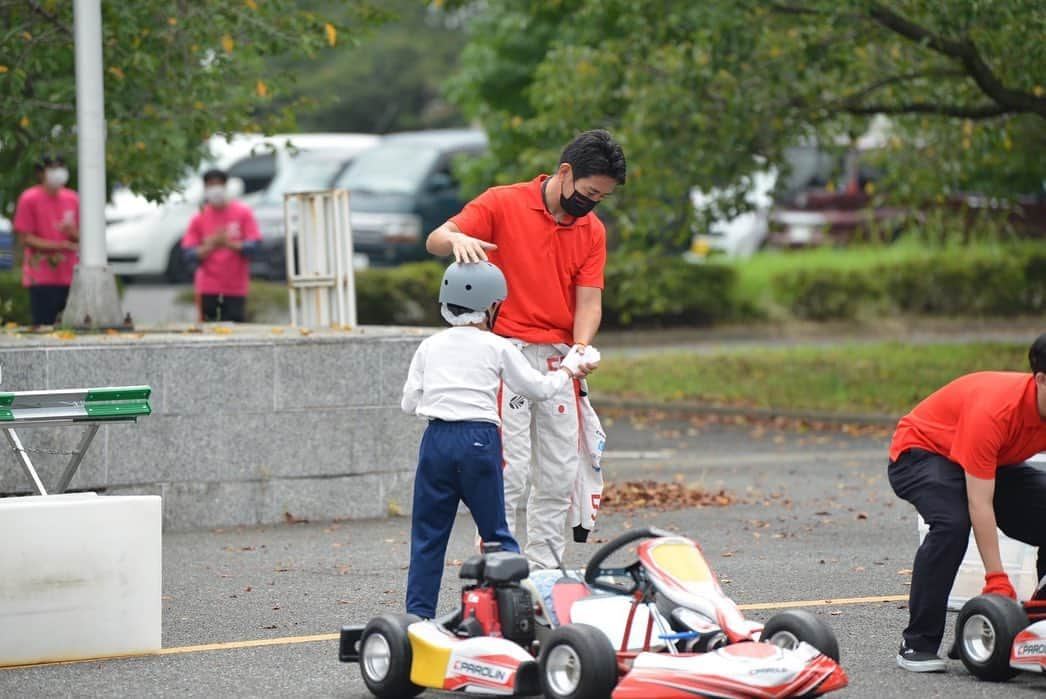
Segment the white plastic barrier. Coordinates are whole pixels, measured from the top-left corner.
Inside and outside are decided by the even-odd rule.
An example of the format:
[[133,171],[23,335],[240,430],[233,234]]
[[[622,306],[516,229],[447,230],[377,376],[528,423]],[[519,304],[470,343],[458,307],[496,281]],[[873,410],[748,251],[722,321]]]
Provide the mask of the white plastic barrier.
[[0,498],[0,648],[0,666],[156,652],[161,648],[161,499],[157,496],[98,496],[92,492],[75,494]]

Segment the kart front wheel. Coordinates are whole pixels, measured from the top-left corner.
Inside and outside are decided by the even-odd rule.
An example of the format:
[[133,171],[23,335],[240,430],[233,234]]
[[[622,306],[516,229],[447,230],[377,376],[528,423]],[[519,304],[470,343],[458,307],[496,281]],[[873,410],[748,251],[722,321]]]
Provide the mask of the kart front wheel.
[[795,649],[801,641],[807,643],[838,663],[840,656],[838,642],[833,631],[824,621],[808,611],[795,609],[784,611],[774,615],[765,626],[759,639],[787,649]]
[[616,653],[607,636],[598,628],[585,624],[569,624],[555,629],[549,636],[541,652],[539,666],[541,686],[545,696],[551,699],[609,699],[617,682],[618,677]]
[[956,643],[960,658],[970,673],[981,680],[997,682],[1006,681],[1019,673],[1009,665],[1009,659],[1015,636],[1028,624],[1028,617],[1018,603],[1006,597],[990,594],[977,596],[965,603],[958,615],[956,626]]
[[418,695],[424,688],[410,682],[412,652],[406,628],[420,619],[413,615],[384,614],[371,620],[364,629],[359,646],[359,663],[362,676],[369,691],[381,699],[401,699]]

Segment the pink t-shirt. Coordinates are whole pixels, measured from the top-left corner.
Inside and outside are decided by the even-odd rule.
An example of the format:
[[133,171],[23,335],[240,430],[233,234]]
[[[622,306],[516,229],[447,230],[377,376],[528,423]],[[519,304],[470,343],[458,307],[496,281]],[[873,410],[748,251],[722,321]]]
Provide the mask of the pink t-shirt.
[[[69,236],[59,230],[59,225],[66,220],[79,228],[78,194],[71,189],[63,188],[53,194],[42,185],[37,185],[24,191],[17,202],[13,226],[17,233],[31,234],[47,240],[70,240]],[[78,253],[74,251],[56,251],[40,250],[26,246],[23,256],[22,275],[22,286],[51,285],[70,286],[74,269],[78,261]]]
[[[261,237],[253,214],[248,206],[239,202],[233,201],[220,209],[209,204],[193,218],[181,243],[183,248],[197,247],[205,240],[224,228],[230,241],[258,241]],[[202,294],[215,295],[246,296],[249,288],[249,261],[244,253],[221,247],[211,252],[200,264],[194,278],[196,292]]]

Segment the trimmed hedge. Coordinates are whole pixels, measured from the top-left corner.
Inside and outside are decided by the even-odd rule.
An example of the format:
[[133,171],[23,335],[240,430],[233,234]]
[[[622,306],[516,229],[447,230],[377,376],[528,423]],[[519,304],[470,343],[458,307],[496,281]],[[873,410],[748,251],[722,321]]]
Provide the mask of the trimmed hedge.
[[31,322],[30,303],[27,289],[21,285],[21,270],[5,270],[0,272],[0,324],[12,322],[21,325],[29,325]]
[[927,249],[904,259],[872,264],[858,269],[825,267],[822,260],[818,267],[792,269],[775,274],[771,281],[776,300],[796,317],[813,320],[850,319],[866,310],[882,313],[899,312],[929,315],[1016,315],[1046,311],[1046,252],[1028,245],[1013,245],[993,248],[957,248]]
[[[697,326],[732,320],[787,316],[817,321],[899,313],[963,316],[985,315],[1002,316],[1046,312],[1046,251],[1028,243],[992,247],[900,248],[853,248],[837,251],[797,251],[778,258],[759,258],[731,263],[690,264],[677,256],[612,253],[606,261],[603,328]],[[356,274],[358,316],[360,324],[444,326],[436,300],[445,263],[434,260],[388,268],[370,268]],[[253,281],[248,310],[253,322],[276,322],[287,313],[285,285]],[[757,294],[740,288],[758,280]],[[181,301],[191,303],[191,290]]]
[[737,312],[734,291],[736,272],[732,267],[714,264],[690,264],[681,258],[662,255],[653,256],[636,253],[621,253],[609,255],[605,271],[605,288],[603,306],[603,327],[636,327],[694,325],[705,325],[733,317]]
[[437,299],[445,265],[437,261],[428,261],[387,268],[369,268],[356,273],[357,309],[358,323],[365,324],[438,326],[445,324],[441,317]]

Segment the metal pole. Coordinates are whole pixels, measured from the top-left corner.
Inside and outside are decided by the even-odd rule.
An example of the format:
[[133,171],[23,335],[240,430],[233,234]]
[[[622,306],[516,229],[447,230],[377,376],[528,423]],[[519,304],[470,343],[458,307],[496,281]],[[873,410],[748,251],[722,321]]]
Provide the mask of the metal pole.
[[122,320],[119,301],[116,291],[115,278],[107,266],[104,209],[106,198],[104,95],[102,41],[101,0],[74,0],[74,22],[79,195],[80,199],[80,262],[75,271],[68,302],[62,318],[62,325],[93,328],[119,326]]
[[81,232],[80,248],[81,264],[90,267],[104,266],[107,262],[105,246],[104,221],[104,206],[106,198],[105,141],[101,9],[100,0],[74,0],[75,24],[75,52],[78,155]]

